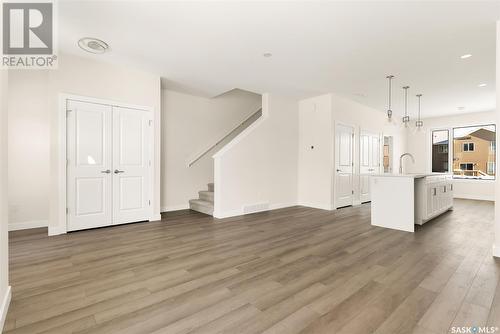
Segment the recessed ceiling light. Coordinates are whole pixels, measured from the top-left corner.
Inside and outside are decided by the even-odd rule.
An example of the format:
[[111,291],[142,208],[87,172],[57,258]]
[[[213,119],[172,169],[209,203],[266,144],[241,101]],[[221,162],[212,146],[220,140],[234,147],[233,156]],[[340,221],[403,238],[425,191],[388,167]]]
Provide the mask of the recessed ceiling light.
[[462,106],[460,106],[456,108],[459,110],[463,110],[466,108]]
[[460,57],[462,59],[466,59],[472,57],[472,55],[470,54],[465,54]]
[[486,83],[482,83],[477,86],[479,87],[484,87],[488,85]]
[[362,97],[366,97],[366,94],[360,93],[354,93],[355,96]]
[[263,56],[267,58],[268,58],[272,57],[272,53],[268,52],[264,52],[266,53],[263,53]]
[[81,38],[78,42],[79,47],[85,51],[90,52],[88,53],[100,54],[104,53],[109,49],[109,45],[105,42],[97,38],[85,37],[86,38]]

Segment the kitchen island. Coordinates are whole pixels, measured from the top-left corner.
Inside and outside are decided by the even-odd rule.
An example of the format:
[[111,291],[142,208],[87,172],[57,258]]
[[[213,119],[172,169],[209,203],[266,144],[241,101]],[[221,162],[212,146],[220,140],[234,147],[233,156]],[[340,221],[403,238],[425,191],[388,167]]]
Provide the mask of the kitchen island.
[[371,176],[371,225],[411,232],[414,232],[414,225],[417,224],[421,225],[443,213],[453,208],[453,188],[452,177],[450,174],[432,173],[427,174],[383,174]]

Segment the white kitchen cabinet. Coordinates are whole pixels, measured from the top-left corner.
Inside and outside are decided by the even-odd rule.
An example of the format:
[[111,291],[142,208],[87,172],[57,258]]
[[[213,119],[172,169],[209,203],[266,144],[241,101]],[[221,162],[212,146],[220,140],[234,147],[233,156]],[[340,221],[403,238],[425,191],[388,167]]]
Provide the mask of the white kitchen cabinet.
[[433,216],[436,205],[434,203],[436,199],[437,191],[436,186],[435,188],[433,184],[428,184],[424,187],[426,187],[425,191],[427,192],[425,200],[426,202],[425,212],[425,216]]
[[445,212],[453,208],[453,181],[451,175],[437,175],[415,179],[415,223],[420,225]]

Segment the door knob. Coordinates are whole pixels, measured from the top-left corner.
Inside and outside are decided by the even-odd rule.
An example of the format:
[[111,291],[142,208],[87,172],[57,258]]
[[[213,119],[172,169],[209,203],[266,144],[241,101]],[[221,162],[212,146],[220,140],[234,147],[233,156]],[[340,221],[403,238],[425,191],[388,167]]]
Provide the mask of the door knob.
[[111,170],[108,169],[106,170],[101,171],[101,173],[103,173],[107,174],[111,173]]
[[341,172],[341,170],[340,169],[336,169],[336,172]]
[[124,171],[116,169],[114,171],[115,174],[124,173]]

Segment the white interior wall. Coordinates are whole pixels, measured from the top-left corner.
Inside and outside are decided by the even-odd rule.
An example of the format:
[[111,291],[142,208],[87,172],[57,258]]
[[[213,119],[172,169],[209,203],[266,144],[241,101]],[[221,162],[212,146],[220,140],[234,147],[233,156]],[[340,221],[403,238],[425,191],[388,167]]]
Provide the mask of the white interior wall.
[[[408,133],[407,140],[407,151],[414,155],[415,159],[415,164],[407,163],[409,172],[431,172],[432,143],[431,139],[432,131],[442,129],[449,129],[455,127],[475,125],[496,124],[495,110],[489,112],[485,112],[461,114],[451,117],[449,116],[424,119],[424,126],[422,130],[417,131],[412,127]],[[495,185],[495,181],[489,180],[464,180],[454,179],[454,196],[457,198],[463,198],[483,200],[494,200]],[[450,138],[454,135],[450,131]]]
[[[0,70],[0,333],[2,330],[7,312],[11,294],[9,284],[8,245],[8,204],[7,193],[8,185],[7,180],[8,164],[7,139],[8,141],[7,131],[8,127],[7,122],[7,116],[8,74],[7,70]],[[1,8],[0,13],[1,16]]]
[[194,159],[232,130],[261,107],[262,99],[261,95],[241,90],[232,90],[215,98],[207,98],[190,95],[168,90],[162,90],[162,181],[161,208],[162,212],[189,208],[189,199],[198,198],[198,191],[207,189],[207,183],[213,182],[213,152],[207,154],[189,168],[188,163]]
[[35,71],[12,71],[9,77],[8,116],[8,137],[9,147],[8,151],[9,181],[9,230],[47,226],[49,215],[49,194],[50,142],[50,134],[48,101],[47,94],[48,73],[45,69]]
[[213,156],[215,161],[214,168],[215,198],[214,216],[220,218],[244,214],[246,206],[253,206],[252,211],[263,210],[267,207],[273,209],[297,204],[298,126],[298,102],[293,99],[272,94],[264,94],[262,100],[263,116],[245,130],[228,145]]
[[298,203],[305,206],[328,210],[332,210],[333,152],[333,132],[332,109],[332,98],[331,94],[327,94],[299,101],[299,136],[298,159]]
[[384,113],[350,100],[331,94],[319,96],[299,101],[299,170],[298,174],[299,204],[324,209],[334,209],[334,150],[335,126],[336,122],[354,126],[355,131],[354,154],[354,176],[353,180],[354,196],[354,204],[360,204],[359,167],[359,143],[357,139],[361,130],[394,137],[393,161],[404,151],[406,143],[405,134],[401,126],[394,122],[388,122]]

